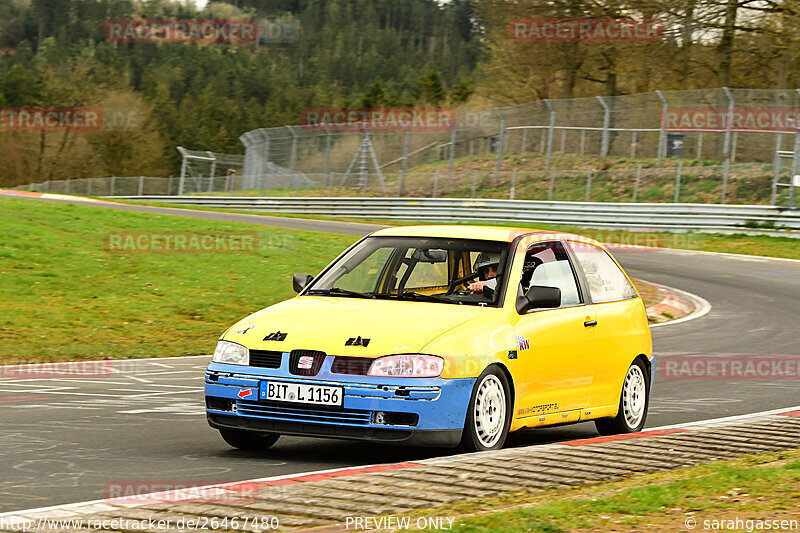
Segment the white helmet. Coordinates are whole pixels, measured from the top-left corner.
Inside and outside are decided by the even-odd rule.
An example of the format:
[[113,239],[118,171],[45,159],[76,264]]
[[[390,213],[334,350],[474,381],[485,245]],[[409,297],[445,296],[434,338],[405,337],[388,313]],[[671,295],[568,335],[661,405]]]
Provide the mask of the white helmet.
[[492,252],[481,252],[478,256],[473,267],[473,271],[478,271],[483,268],[488,266],[495,265],[499,265],[500,259],[500,253]]

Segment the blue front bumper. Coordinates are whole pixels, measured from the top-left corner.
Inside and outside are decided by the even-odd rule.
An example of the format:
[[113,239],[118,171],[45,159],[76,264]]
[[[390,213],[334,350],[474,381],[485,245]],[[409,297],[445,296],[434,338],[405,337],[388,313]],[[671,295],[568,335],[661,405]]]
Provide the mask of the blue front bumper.
[[[411,378],[384,378],[330,373],[333,356],[328,356],[317,375],[311,378],[292,375],[288,369],[288,354],[284,354],[281,368],[274,369],[215,363],[208,364],[205,381],[207,416],[212,427],[309,436],[350,438],[423,445],[456,446],[460,440],[475,379]],[[259,398],[260,384],[265,380],[344,387],[343,404],[340,408],[304,404],[272,402]]]

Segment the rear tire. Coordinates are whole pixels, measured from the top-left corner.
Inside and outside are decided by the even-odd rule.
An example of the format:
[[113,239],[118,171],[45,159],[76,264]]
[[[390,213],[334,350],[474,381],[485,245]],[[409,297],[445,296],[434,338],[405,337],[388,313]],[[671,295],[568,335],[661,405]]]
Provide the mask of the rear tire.
[[633,433],[641,431],[645,423],[649,404],[650,378],[644,363],[640,359],[636,359],[629,368],[624,381],[620,397],[618,413],[616,417],[596,420],[595,425],[598,432],[602,435],[609,435]]
[[506,375],[497,366],[489,366],[477,379],[471,396],[460,448],[465,451],[482,451],[499,449],[503,447],[509,431],[512,410],[510,388]]
[[243,450],[254,451],[265,450],[272,446],[279,438],[281,434],[267,433],[257,433],[248,431],[228,429],[219,429],[220,434],[227,444],[233,447]]

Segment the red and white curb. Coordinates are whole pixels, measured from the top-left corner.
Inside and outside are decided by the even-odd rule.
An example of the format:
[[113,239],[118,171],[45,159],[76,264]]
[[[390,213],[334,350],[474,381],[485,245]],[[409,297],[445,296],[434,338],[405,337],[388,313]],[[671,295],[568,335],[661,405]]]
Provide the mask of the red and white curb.
[[84,202],[103,204],[109,204],[122,205],[117,202],[86,197],[51,193],[44,193],[5,189],[0,189],[0,196],[5,196],[31,198],[53,200],[64,200]]
[[[234,500],[244,493],[264,488],[322,481],[337,478],[344,478],[361,474],[376,473],[424,466],[428,461],[445,462],[454,462],[471,459],[475,454],[466,454],[417,461],[340,468],[210,485],[117,498],[112,498],[10,512],[0,514],[4,523],[23,524],[42,519],[78,518],[95,513],[119,511],[146,505],[192,501]],[[761,412],[652,428],[638,433],[588,438],[534,446],[538,450],[571,446],[578,446],[688,432],[694,429],[721,427],[745,420],[774,415],[800,416],[800,405]],[[514,448],[492,452],[478,452],[482,454],[504,455],[519,450]]]
[[699,318],[709,313],[712,307],[710,303],[705,299],[692,293],[679,289],[659,284],[650,283],[664,292],[663,299],[658,303],[648,308],[647,311],[648,316],[659,316],[665,312],[669,313],[674,316],[677,315],[681,318],[650,324],[651,328],[678,324]]

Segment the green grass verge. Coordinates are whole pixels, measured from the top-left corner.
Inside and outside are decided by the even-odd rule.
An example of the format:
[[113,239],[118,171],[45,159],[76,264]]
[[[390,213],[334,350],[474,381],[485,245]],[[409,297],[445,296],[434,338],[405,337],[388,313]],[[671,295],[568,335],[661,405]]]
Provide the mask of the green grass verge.
[[[748,456],[732,461],[711,463],[696,467],[639,476],[618,482],[597,484],[589,487],[549,491],[541,494],[523,494],[473,501],[417,512],[410,516],[443,517],[454,518],[453,532],[507,532],[622,531],[687,531],[686,522],[689,518],[696,520],[696,529],[702,532],[705,520],[746,519],[800,519],[800,448],[790,451]],[[720,526],[708,529],[731,530]]]
[[[353,236],[325,234],[234,223],[104,209],[93,207],[0,197],[0,228],[4,236],[0,246],[0,306],[0,364],[24,362],[210,354],[217,337],[232,323],[257,310],[292,296],[291,275],[296,272],[316,273],[357,238]],[[259,246],[251,253],[122,253],[105,251],[106,235],[132,231],[165,234],[173,232],[230,232],[234,235],[257,233]]]

